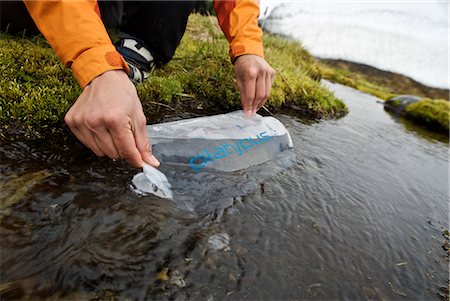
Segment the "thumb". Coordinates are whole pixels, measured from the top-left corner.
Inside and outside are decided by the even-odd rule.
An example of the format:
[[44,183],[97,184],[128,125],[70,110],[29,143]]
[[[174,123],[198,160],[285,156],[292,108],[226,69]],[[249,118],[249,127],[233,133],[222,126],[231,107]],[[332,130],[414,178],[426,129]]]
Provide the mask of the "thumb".
[[136,125],[134,134],[137,148],[141,155],[143,160],[144,161],[154,167],[159,167],[160,163],[152,153],[152,151],[148,136],[147,135],[146,127],[145,123],[142,124],[137,126]]

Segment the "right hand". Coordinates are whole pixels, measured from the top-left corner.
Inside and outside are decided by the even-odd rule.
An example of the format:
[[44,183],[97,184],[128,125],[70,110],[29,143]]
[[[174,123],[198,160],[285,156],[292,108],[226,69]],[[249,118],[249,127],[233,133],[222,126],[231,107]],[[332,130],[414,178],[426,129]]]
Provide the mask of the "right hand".
[[121,70],[112,70],[104,73],[92,80],[66,114],[65,121],[71,130],[80,141],[89,148],[98,156],[107,156],[112,159],[124,159],[132,166],[138,168],[147,163],[155,167],[160,165],[159,161],[153,156],[146,130],[146,119],[135,88],[125,72]]

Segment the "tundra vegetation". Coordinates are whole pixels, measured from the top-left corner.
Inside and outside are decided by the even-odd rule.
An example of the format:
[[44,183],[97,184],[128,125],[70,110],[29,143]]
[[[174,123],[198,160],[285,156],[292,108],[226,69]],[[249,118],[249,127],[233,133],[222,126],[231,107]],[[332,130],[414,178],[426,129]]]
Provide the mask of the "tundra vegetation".
[[[195,15],[190,17],[186,33],[171,62],[154,70],[149,79],[137,85],[137,90],[150,123],[158,122],[164,116],[192,110],[201,114],[211,114],[240,109],[240,98],[234,75],[234,70],[228,55],[228,45],[214,17]],[[33,37],[13,36],[6,33],[0,33],[0,67],[2,76],[0,80],[0,112],[1,124],[0,135],[2,140],[46,137],[67,130],[63,122],[64,116],[81,91],[69,69],[62,64],[42,36]],[[277,75],[270,98],[265,106],[272,112],[288,110],[294,114],[316,118],[335,118],[346,115],[347,107],[328,90],[320,84],[321,74],[315,60],[299,43],[266,33],[264,40],[266,60],[277,70]]]
[[[403,111],[402,115],[407,118],[416,123],[424,125],[433,131],[449,133],[450,113],[449,90],[427,87],[411,79],[401,75],[372,68],[364,65],[340,61],[323,60],[318,62],[319,69],[323,77],[331,81],[343,84],[373,95],[385,101],[399,95],[405,94],[416,95],[423,98],[416,103],[408,105]],[[391,105],[396,105],[395,100]],[[396,104],[401,107],[401,102]]]
[[[136,86],[149,123],[159,122],[168,117],[190,112],[205,115],[240,109],[240,98],[234,75],[234,70],[228,55],[228,45],[219,27],[215,18],[195,14],[190,17],[186,33],[172,61],[155,69],[149,79]],[[8,33],[0,33],[0,117],[1,121],[0,140],[44,138],[67,132],[67,127],[63,124],[64,116],[81,91],[69,69],[63,65],[42,36],[30,37],[9,35]],[[358,74],[317,61],[297,42],[278,36],[266,33],[264,39],[266,59],[278,73],[270,96],[265,108],[271,112],[284,112],[316,119],[325,118],[340,118],[348,112],[346,106],[319,82],[324,78],[350,86],[377,96],[385,100],[400,93],[391,88],[369,80],[366,76]],[[426,99],[423,104],[408,109],[406,116],[430,124],[438,124],[440,128],[448,128],[448,102]],[[113,40],[115,35],[112,31],[111,36]]]

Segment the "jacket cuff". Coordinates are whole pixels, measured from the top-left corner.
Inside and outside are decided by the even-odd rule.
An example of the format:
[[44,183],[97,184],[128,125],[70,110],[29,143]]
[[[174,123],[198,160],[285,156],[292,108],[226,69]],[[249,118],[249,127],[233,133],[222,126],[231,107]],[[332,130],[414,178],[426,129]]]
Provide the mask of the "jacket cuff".
[[112,70],[123,70],[128,73],[129,69],[128,65],[112,44],[108,44],[94,47],[82,52],[73,62],[70,66],[78,82],[83,89],[95,78],[107,71]]
[[244,46],[242,43],[237,44],[233,45],[233,43],[230,47],[230,57],[233,64],[237,58],[238,57],[245,54],[254,54],[264,58],[264,52],[262,43],[253,41],[247,41]]

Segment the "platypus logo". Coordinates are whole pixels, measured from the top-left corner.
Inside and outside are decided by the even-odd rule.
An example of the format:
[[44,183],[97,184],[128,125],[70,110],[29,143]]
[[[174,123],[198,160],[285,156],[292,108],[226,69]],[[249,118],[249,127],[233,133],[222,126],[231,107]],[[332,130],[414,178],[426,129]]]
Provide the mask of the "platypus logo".
[[209,162],[213,162],[234,154],[238,154],[240,157],[244,152],[247,153],[250,148],[268,141],[273,138],[264,131],[259,134],[254,138],[250,137],[238,140],[236,143],[227,144],[223,144],[218,147],[214,147],[211,151],[206,148],[200,153],[196,156],[192,157],[189,162],[191,168],[197,172],[209,164]]

